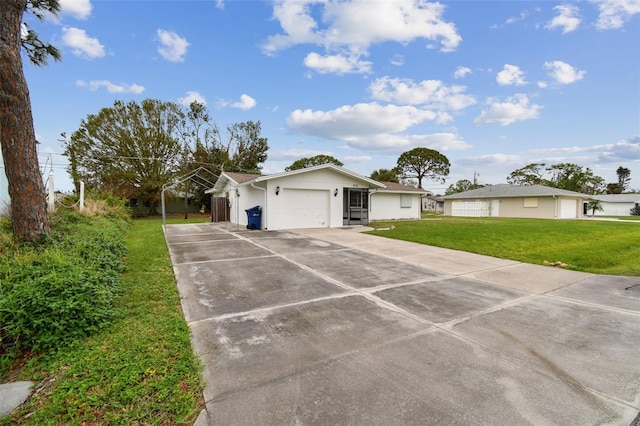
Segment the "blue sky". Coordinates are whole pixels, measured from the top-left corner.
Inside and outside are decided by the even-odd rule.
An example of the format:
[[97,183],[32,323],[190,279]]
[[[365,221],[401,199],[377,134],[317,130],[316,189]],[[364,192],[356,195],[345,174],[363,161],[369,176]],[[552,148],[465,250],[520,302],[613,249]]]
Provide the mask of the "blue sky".
[[57,189],[71,190],[59,133],[77,131],[81,120],[118,100],[156,99],[186,103],[195,100],[205,102],[220,129],[238,121],[259,120],[270,147],[263,173],[277,173],[297,159],[325,153],[341,160],[348,169],[366,175],[379,168],[392,168],[401,153],[420,145],[441,151],[451,162],[451,174],[444,185],[424,181],[424,187],[440,194],[452,183],[478,175],[479,183],[502,184],[510,172],[532,162],[571,162],[590,168],[608,182],[617,181],[615,170],[620,166],[631,168],[632,188],[640,189],[640,0],[536,1],[453,1],[438,3],[417,0],[289,1],[173,1],[61,0],[61,17],[41,23],[29,16],[26,23],[63,51],[63,61],[39,69],[25,62],[41,162],[53,161]]

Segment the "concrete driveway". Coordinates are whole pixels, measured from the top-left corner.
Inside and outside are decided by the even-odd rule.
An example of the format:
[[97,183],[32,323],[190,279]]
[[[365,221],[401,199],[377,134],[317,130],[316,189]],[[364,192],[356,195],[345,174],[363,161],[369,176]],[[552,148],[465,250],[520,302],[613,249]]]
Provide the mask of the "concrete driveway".
[[204,365],[206,411],[200,415],[196,425],[478,425],[588,425],[605,424],[630,425],[640,411],[640,278],[600,276],[526,264],[366,235],[346,229],[298,230],[294,232],[250,231],[212,224],[167,226],[165,231],[186,317],[193,334],[193,344]]

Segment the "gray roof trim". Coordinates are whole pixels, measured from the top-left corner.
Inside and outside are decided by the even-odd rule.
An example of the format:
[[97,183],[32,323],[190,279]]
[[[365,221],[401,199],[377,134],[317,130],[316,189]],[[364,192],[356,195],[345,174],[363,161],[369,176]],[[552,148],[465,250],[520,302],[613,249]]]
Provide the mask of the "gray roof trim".
[[595,195],[591,198],[599,200],[603,202],[612,203],[640,203],[640,194],[604,194],[602,195]]
[[498,184],[441,197],[445,200],[460,199],[497,198],[520,197],[534,197],[557,196],[571,197],[575,198],[592,199],[591,195],[539,185],[520,185]]

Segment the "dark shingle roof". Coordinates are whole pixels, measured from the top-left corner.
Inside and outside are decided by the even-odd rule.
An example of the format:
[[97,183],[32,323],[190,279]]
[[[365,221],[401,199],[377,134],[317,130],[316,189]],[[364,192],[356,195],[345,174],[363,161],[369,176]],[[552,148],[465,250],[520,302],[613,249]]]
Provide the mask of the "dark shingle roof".
[[234,172],[223,172],[237,183],[241,183],[249,181],[259,177],[263,175],[257,174],[242,173]]
[[379,181],[385,186],[384,190],[402,192],[410,192],[423,193],[427,193],[427,191],[411,186],[400,184],[395,182]]

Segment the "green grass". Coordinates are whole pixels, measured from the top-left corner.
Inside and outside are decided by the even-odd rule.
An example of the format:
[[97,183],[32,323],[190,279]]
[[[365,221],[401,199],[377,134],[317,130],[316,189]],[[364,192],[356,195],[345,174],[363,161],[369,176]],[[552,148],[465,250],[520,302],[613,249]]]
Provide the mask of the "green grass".
[[[203,408],[200,366],[190,344],[190,332],[182,314],[179,297],[161,226],[161,218],[135,220],[127,239],[128,253],[125,263],[126,271],[122,276],[123,295],[117,301],[118,316],[111,327],[98,334],[52,353],[44,354],[25,360],[19,374],[12,379],[33,380],[43,387],[30,401],[11,417],[3,419],[0,424],[55,425],[108,424],[112,425],[153,424],[169,425],[192,424],[199,412]],[[186,223],[183,218],[169,218],[168,223]],[[204,217],[191,216],[189,222],[207,221]]]
[[613,221],[510,219],[498,218],[464,218],[441,216],[430,216],[418,221],[375,222],[371,225],[376,228],[394,228],[389,230],[374,230],[371,234],[429,245],[453,249],[535,264],[560,261],[569,265],[569,269],[600,274],[640,276],[640,223],[619,222]]

